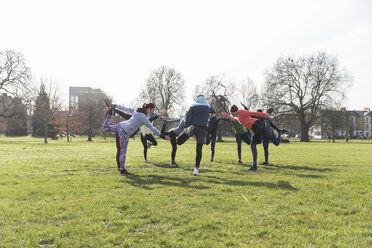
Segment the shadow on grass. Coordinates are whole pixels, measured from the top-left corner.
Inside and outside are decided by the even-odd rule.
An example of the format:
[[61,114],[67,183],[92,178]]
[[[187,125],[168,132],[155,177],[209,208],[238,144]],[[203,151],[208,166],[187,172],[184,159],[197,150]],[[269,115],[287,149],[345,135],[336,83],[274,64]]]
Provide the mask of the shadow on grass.
[[[125,177],[124,182],[136,187],[140,187],[144,189],[150,190],[155,189],[149,186],[154,185],[160,185],[170,187],[179,187],[197,189],[201,190],[204,189],[209,189],[214,186],[222,184],[232,186],[249,186],[264,187],[272,189],[281,189],[288,190],[297,191],[297,188],[291,186],[288,181],[279,181],[276,183],[266,182],[262,182],[246,181],[226,179],[213,176],[203,175],[204,178],[200,179],[199,177],[188,177],[184,178],[168,176],[154,175],[147,175],[143,176],[139,175],[130,175]],[[204,183],[208,185],[192,185],[192,183]]]
[[278,167],[283,169],[298,170],[316,171],[319,172],[326,172],[333,171],[333,169],[329,168],[317,168],[305,166],[301,166],[287,165],[281,165],[277,164],[279,165],[274,165],[274,167]]
[[196,182],[198,182],[197,178],[183,178],[167,176],[155,175],[146,175],[144,176],[132,174],[133,175],[126,176],[123,180],[123,182],[131,184],[131,185],[136,187],[140,187],[144,189],[152,190],[154,188],[148,187],[151,185],[161,185],[169,187],[170,186],[176,187],[180,187],[196,189],[208,189],[211,187],[199,185],[191,185],[191,183]]

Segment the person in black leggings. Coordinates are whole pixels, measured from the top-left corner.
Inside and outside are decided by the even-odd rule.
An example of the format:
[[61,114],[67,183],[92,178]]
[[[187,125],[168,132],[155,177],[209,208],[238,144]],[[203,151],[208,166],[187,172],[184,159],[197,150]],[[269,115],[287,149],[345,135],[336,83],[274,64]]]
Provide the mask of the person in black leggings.
[[[185,127],[185,119],[183,118],[184,119],[168,120],[163,120],[164,122],[161,132],[162,133],[165,135],[168,135],[171,139],[172,150],[171,155],[171,162],[172,160],[170,167],[176,167],[178,166],[175,160],[177,149],[177,137],[182,138],[182,143],[184,143],[189,137],[185,134],[183,133],[180,137],[180,135],[183,131]],[[167,123],[171,123],[174,122],[179,122],[179,125],[175,128],[172,129],[167,132],[165,131]]]

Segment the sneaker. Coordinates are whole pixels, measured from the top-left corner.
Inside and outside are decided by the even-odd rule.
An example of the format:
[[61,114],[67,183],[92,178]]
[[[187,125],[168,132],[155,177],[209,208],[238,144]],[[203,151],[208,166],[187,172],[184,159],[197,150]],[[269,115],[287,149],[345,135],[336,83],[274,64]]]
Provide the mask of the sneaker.
[[270,163],[266,162],[262,162],[262,163],[259,164],[261,165],[268,165]]
[[131,175],[131,173],[126,169],[122,170],[120,170],[120,174],[124,176],[127,175]]
[[242,164],[244,163],[240,160],[238,160],[239,165],[240,164]]
[[270,108],[265,112],[271,115],[274,110],[273,108]]
[[197,168],[195,168],[193,172],[193,175],[197,176],[199,173]]
[[252,166],[247,170],[250,171],[257,171],[257,166]]
[[146,159],[144,162],[146,163],[150,163],[150,161]]
[[213,159],[209,160],[212,162],[213,162]]
[[178,165],[176,162],[172,162],[170,166],[170,167],[174,168],[179,166]]
[[112,104],[110,108],[111,113],[114,117],[116,114],[116,109],[115,111],[116,105],[114,104]]

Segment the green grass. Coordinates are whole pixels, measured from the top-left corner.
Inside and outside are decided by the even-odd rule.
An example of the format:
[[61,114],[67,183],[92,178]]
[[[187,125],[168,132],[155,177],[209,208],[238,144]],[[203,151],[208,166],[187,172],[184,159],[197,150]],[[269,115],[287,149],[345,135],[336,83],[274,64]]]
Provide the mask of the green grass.
[[[169,168],[170,156],[170,144],[160,141],[158,147],[152,147],[149,151],[150,164],[143,163],[142,148],[139,139],[131,140],[128,148],[127,167],[134,175],[126,177],[120,176],[116,170],[114,140],[110,138],[106,140],[96,137],[94,142],[85,142],[86,137],[75,138],[73,144],[55,140],[45,145],[42,140],[28,137],[18,138],[8,138],[0,136],[0,247],[227,247],[372,247],[372,146],[371,142],[331,143],[323,141],[307,143],[293,142],[276,147],[270,144],[270,160],[276,166],[268,167],[259,166],[259,171],[252,173],[246,171],[251,161],[250,147],[244,144],[242,153],[244,165],[237,164],[236,146],[233,141],[216,144],[215,162],[209,162],[210,146],[204,147],[202,165],[199,177],[192,176],[195,154],[195,144],[191,142],[180,147],[176,157],[180,168]],[[259,163],[263,158],[263,149],[259,146]]]

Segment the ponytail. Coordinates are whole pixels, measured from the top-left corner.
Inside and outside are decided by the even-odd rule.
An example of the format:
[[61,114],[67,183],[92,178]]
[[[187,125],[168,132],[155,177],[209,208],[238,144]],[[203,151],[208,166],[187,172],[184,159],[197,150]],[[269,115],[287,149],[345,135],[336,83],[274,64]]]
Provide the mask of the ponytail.
[[151,103],[144,103],[142,106],[142,107],[144,110],[151,109],[155,108],[155,104]]

